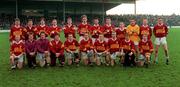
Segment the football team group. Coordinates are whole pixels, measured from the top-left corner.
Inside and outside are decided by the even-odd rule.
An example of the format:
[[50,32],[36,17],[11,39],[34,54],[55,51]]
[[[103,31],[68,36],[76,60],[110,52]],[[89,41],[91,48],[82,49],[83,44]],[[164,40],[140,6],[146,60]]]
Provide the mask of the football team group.
[[[69,66],[74,65],[78,66],[82,62],[83,65],[96,66],[104,65],[109,66],[113,66],[117,64],[123,65],[124,67],[133,66],[138,66],[142,67],[143,66],[148,67],[150,63],[158,64],[158,49],[162,44],[165,54],[165,62],[168,66],[169,62],[168,48],[166,39],[168,32],[167,26],[163,23],[163,19],[159,18],[157,19],[157,23],[152,29],[148,24],[148,19],[143,19],[142,25],[139,27],[136,23],[136,19],[130,19],[130,24],[126,27],[124,23],[120,22],[118,27],[115,27],[111,22],[111,18],[109,17],[105,18],[105,23],[102,27],[99,23],[99,19],[94,17],[93,21],[93,25],[91,25],[87,22],[88,20],[86,15],[81,15],[81,23],[76,27],[72,22],[72,18],[68,17],[67,22],[63,27],[57,26],[57,20],[55,19],[52,20],[52,26],[47,26],[44,18],[40,18],[40,24],[36,26],[33,25],[33,20],[31,19],[27,20],[27,25],[22,27],[20,24],[20,20],[16,17],[14,24],[10,30],[10,59],[11,69],[22,69],[25,64],[25,58],[27,61],[27,65],[31,68],[35,68],[36,66],[45,67],[52,67],[57,65],[56,59],[58,62],[58,66],[62,67],[65,65]],[[60,38],[60,33],[63,32],[65,37],[65,43]],[[152,33],[155,37],[154,45],[155,43],[155,49],[151,40]],[[79,41],[77,37],[76,31],[79,36]],[[152,54],[154,51],[154,56],[152,59]]]

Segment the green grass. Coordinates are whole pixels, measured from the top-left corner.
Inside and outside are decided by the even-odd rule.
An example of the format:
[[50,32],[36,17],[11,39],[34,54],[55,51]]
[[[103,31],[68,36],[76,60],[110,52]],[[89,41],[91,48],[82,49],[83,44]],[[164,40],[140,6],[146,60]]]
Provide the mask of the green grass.
[[9,68],[9,52],[8,33],[0,33],[0,87],[180,87],[180,82],[179,84],[180,78],[180,45],[179,47],[180,41],[180,29],[171,29],[168,36],[169,51],[170,57],[170,65],[165,65],[164,53],[161,49],[159,53],[159,64],[155,65],[151,65],[148,69],[146,68],[138,68],[140,67],[132,68],[126,68],[126,69],[121,66],[121,67],[118,65],[114,67],[107,67],[103,66],[97,67],[91,67],[81,66],[77,68],[75,66],[71,66],[71,67],[66,66],[62,68],[58,67],[48,68],[49,69],[44,68],[30,69],[26,67],[24,69],[20,70],[10,71]]

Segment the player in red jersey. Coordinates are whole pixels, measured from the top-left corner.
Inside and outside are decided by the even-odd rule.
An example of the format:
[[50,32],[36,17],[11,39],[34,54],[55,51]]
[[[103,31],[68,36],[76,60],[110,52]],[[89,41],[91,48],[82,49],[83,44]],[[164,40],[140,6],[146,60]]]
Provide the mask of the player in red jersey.
[[104,35],[101,33],[99,36],[98,40],[97,38],[94,44],[94,49],[95,55],[96,63],[98,66],[102,64],[100,63],[104,63],[105,65],[105,59],[107,55],[108,49],[108,45],[104,39]]
[[124,39],[121,45],[122,47],[121,48],[123,51],[125,55],[124,58],[125,58],[123,64],[123,66],[127,67],[125,66],[131,66],[132,63],[135,67],[136,66],[135,59],[135,54],[134,56],[135,50],[134,42],[130,40],[130,38],[128,34],[125,35],[125,41]]
[[59,34],[58,33],[54,33],[54,39],[52,41],[51,40],[49,44],[50,50],[51,65],[51,66],[55,66],[56,64],[56,59],[60,60],[59,61],[60,66],[64,66],[65,62],[64,50],[64,46],[62,42],[60,40]]
[[139,43],[139,52],[140,50],[139,64],[140,66],[144,66],[144,64],[145,64],[147,68],[150,63],[150,57],[153,51],[153,45],[151,40],[149,39],[148,38],[149,35],[147,34],[148,35],[144,34],[143,35],[141,41]]
[[28,40],[28,37],[30,33],[33,33],[34,37],[34,39],[36,39],[36,35],[37,29],[34,25],[33,27],[33,20],[32,19],[28,19],[27,26],[25,27],[26,29],[25,40]]
[[115,32],[115,26],[111,24],[111,19],[112,18],[108,17],[106,18],[106,22],[103,28],[104,38],[105,36],[105,40],[107,43],[109,38],[110,39],[112,35],[111,35],[114,30]]
[[93,21],[94,24],[91,28],[91,33],[93,44],[97,38],[98,38],[100,33],[102,33],[103,28],[99,23],[99,19],[97,18],[96,17]]
[[79,60],[80,62],[78,51],[79,53],[79,44],[76,39],[74,39],[72,34],[70,34],[69,33],[68,38],[64,43],[65,50],[66,52],[66,57],[68,61],[68,65],[70,65],[74,62],[72,61],[75,60],[76,65],[79,66]]
[[87,65],[88,65],[89,62],[91,66],[92,65],[94,61],[94,57],[93,46],[92,39],[89,38],[89,34],[87,32],[86,34],[85,32],[84,37],[80,42],[80,48],[81,58],[84,64]]
[[10,57],[11,69],[15,69],[16,67],[17,66],[20,70],[23,66],[23,62],[24,60],[23,59],[25,50],[24,43],[20,38],[20,36],[16,35],[14,38],[14,42],[11,44],[10,49]]
[[109,47],[108,45],[109,49],[110,62],[111,66],[114,66],[115,62],[115,60],[120,54],[119,50],[120,52],[120,42],[118,38],[117,40],[116,33],[117,32],[112,32],[112,39],[111,37],[108,41],[108,42]]
[[43,32],[47,35],[46,36],[50,35],[48,34],[49,28],[45,23],[45,19],[43,17],[40,21],[40,25],[39,25],[35,28],[37,28],[37,32],[36,33],[39,37],[40,35],[40,33]]
[[48,30],[48,34],[50,35],[51,39],[53,39],[55,35],[56,34],[60,34],[61,30],[61,26],[60,28],[57,24],[57,20],[55,19],[52,20],[52,25],[50,26]]
[[72,34],[74,38],[76,38],[75,34],[76,32],[76,26],[72,24],[72,18],[68,17],[67,22],[68,23],[64,26],[63,30],[64,28],[64,33],[66,40],[68,38],[68,34]]
[[20,26],[20,20],[17,18],[16,18],[13,26],[11,27],[10,32],[10,39],[9,37],[10,42],[14,41],[16,36],[20,36],[20,39],[23,40],[25,39],[25,35],[26,29],[24,29],[24,28]]
[[143,38],[141,37],[145,34],[148,35],[148,39],[151,39],[152,34],[152,30],[148,24],[148,20],[147,19],[143,19],[143,23],[141,27],[140,25],[140,34],[139,35],[141,40]]
[[91,29],[91,25],[87,23],[87,19],[88,20],[86,15],[82,15],[81,19],[82,21],[82,22],[78,27],[78,33],[80,37],[79,40],[80,42],[83,38],[84,33],[88,33],[92,30],[89,29]]
[[169,64],[169,60],[168,47],[167,43],[166,38],[168,34],[168,29],[166,25],[164,24],[162,19],[160,18],[159,17],[158,22],[154,27],[153,31],[155,38],[155,46],[156,44],[155,53],[155,58],[154,63],[158,63],[158,57],[157,59],[158,55],[158,50],[161,44],[163,45],[164,50],[166,58],[166,64],[168,65]]
[[121,23],[120,21],[119,26],[116,30],[117,38],[121,41],[125,39],[126,29],[125,25],[122,21]]

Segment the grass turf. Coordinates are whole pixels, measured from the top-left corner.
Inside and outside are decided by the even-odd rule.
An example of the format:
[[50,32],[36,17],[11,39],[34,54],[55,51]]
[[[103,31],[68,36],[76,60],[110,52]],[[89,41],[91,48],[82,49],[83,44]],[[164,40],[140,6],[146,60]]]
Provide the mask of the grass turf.
[[[160,49],[159,56],[159,64],[155,65],[150,65],[149,69],[145,68],[141,68],[137,67],[131,68],[124,68],[121,66],[117,65],[114,67],[106,67],[104,66],[96,67],[81,66],[77,68],[78,67],[72,66],[66,66],[62,68],[58,67],[42,68],[30,69],[26,67],[24,69],[20,70],[10,71],[9,68],[9,51],[8,34],[10,33],[0,33],[0,87],[180,87],[180,58],[179,60],[180,54],[180,45],[179,47],[180,41],[180,29],[170,29],[170,31],[167,39],[169,47],[170,61],[170,65],[165,65],[165,62],[164,53],[162,49]],[[63,37],[62,35],[62,40],[64,40]]]

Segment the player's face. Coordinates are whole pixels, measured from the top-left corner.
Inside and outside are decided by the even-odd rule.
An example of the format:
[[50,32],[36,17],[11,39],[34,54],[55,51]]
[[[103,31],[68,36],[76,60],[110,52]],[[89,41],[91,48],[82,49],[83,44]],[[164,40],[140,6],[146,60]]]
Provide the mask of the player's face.
[[57,25],[57,20],[53,20],[52,23],[52,25]]
[[29,35],[28,39],[29,37],[29,40],[33,40],[34,38],[34,36],[33,35]]
[[67,22],[68,24],[72,24],[72,19],[68,19]]
[[111,24],[111,19],[106,19],[106,24]]
[[99,35],[99,39],[102,40],[104,39],[104,36],[103,35]]
[[146,36],[144,36],[142,37],[144,41],[147,41],[148,39],[148,37]]
[[148,24],[148,20],[146,19],[143,20],[143,25],[147,25]]
[[41,25],[44,25],[45,23],[44,19],[43,21],[42,19],[40,22]]
[[60,39],[59,36],[60,35],[55,35],[54,39],[57,41]]
[[20,41],[20,36],[16,36],[15,39],[16,41]]
[[116,36],[116,34],[114,32],[112,35],[112,38],[115,38]]
[[73,35],[71,33],[68,37],[68,39],[72,41],[73,39]]
[[33,22],[32,21],[28,21],[28,26],[32,26],[33,24]]
[[120,27],[124,27],[125,26],[124,23],[121,22],[119,25]]
[[130,24],[133,25],[137,24],[136,23],[136,21],[134,20],[130,20]]
[[127,34],[125,37],[126,40],[129,40],[129,36]]
[[82,20],[82,22],[87,22],[87,17],[83,17]]
[[89,38],[88,34],[84,34],[84,38],[87,39]]
[[15,25],[20,25],[20,21],[15,21]]
[[47,36],[43,33],[41,33],[40,37],[41,39],[45,39],[46,37]]
[[158,24],[162,24],[163,22],[163,20],[162,19],[158,19]]
[[94,19],[94,24],[99,24],[99,20],[98,19]]

